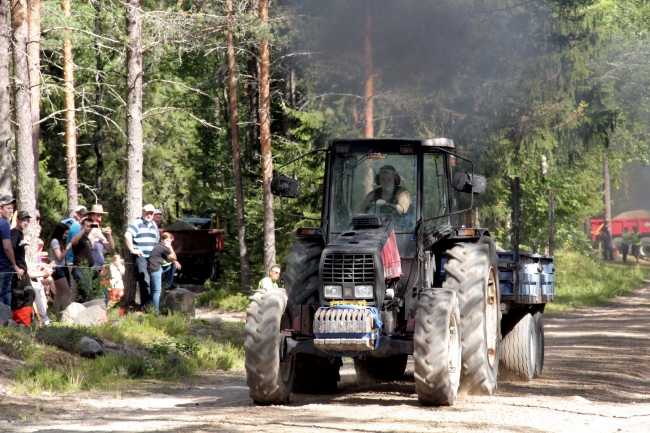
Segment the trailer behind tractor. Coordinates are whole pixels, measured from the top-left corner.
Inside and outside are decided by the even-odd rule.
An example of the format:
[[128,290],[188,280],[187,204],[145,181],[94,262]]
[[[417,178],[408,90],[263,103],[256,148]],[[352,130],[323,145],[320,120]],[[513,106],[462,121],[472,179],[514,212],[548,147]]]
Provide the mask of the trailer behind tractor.
[[[485,191],[485,177],[475,174],[471,162],[455,154],[452,139],[335,139],[327,146],[322,211],[318,226],[299,228],[286,260],[285,288],[255,292],[247,311],[245,350],[247,381],[253,401],[258,404],[279,404],[289,402],[292,390],[313,393],[336,391],[342,357],[352,357],[358,375],[377,380],[396,380],[404,374],[409,354],[413,356],[416,393],[422,405],[453,405],[460,385],[475,393],[492,394],[496,388],[500,362],[528,380],[542,374],[544,347],[542,316],[546,303],[554,300],[553,257],[527,253],[499,252],[487,229],[463,226],[464,214],[472,208],[474,195]],[[272,183],[272,192],[282,198],[297,198],[300,193],[300,181],[277,174]]]

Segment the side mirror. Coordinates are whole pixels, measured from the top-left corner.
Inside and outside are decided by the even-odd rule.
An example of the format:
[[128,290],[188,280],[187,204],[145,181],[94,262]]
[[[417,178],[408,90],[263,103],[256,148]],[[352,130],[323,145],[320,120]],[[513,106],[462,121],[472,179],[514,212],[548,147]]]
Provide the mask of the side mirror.
[[467,193],[481,194],[485,192],[486,186],[486,179],[484,176],[476,174],[472,175],[471,173],[461,172],[457,172],[454,176],[453,184],[453,188],[459,191]]
[[271,184],[271,191],[273,195],[282,197],[291,198],[298,198],[300,194],[300,189],[301,185],[299,180],[294,179],[282,176],[278,176],[273,178]]

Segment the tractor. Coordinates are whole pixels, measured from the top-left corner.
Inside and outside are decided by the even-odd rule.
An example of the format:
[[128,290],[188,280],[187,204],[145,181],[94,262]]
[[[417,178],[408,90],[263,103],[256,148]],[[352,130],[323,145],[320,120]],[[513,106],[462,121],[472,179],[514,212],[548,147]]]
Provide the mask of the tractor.
[[[316,227],[300,227],[285,259],[284,288],[256,291],[250,298],[245,329],[245,365],[250,396],[256,405],[289,403],[293,391],[305,393],[330,393],[336,391],[343,357],[353,358],[356,375],[375,381],[399,380],[405,372],[409,354],[413,359],[415,388],[419,402],[425,406],[453,405],[461,386],[471,393],[491,394],[496,390],[500,362],[527,380],[542,374],[544,351],[542,312],[554,296],[553,257],[538,254],[500,251],[487,229],[467,226],[467,216],[474,204],[474,196],[486,190],[486,178],[475,173],[472,162],[455,153],[454,140],[444,138],[422,139],[333,139],[326,148],[312,152],[326,152],[321,216]],[[301,181],[280,173],[284,166],[276,171],[270,190],[282,200],[299,198]]]

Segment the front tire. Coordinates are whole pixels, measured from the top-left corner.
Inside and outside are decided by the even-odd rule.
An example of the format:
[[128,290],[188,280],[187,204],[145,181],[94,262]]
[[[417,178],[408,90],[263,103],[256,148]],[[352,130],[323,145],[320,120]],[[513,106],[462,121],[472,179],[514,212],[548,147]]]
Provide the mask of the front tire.
[[492,395],[497,386],[499,361],[500,317],[500,298],[498,268],[498,259],[494,242],[491,238],[482,237],[477,244],[461,243],[446,252],[449,258],[445,268],[447,275],[442,287],[458,293],[461,315],[462,357],[464,375],[463,381],[471,393],[481,393]]
[[521,376],[524,380],[529,381],[534,377],[536,370],[536,360],[538,356],[537,345],[537,339],[535,329],[535,322],[532,315],[527,312],[517,323],[513,328],[502,340],[502,361],[507,368]]
[[376,358],[364,355],[354,358],[354,364],[356,373],[359,378],[372,379],[390,381],[398,380],[403,376],[407,366],[408,354],[400,354],[382,358]]
[[455,291],[442,289],[422,290],[418,303],[415,321],[414,346],[414,374],[419,403],[425,406],[440,405],[452,405],[456,398],[460,382],[461,364],[461,329],[460,324],[461,316]]
[[282,289],[256,291],[250,298],[245,329],[245,340],[244,345],[247,380],[251,397],[256,404],[264,405],[289,403],[294,378],[295,360],[293,356],[281,358],[282,329],[289,328],[289,320],[285,312],[287,300],[286,292]]
[[320,260],[323,249],[322,241],[320,239],[296,238],[290,248],[285,263],[286,265],[284,274],[285,286],[289,300],[292,305],[299,305],[307,303],[311,300],[318,300],[319,278],[319,268]]

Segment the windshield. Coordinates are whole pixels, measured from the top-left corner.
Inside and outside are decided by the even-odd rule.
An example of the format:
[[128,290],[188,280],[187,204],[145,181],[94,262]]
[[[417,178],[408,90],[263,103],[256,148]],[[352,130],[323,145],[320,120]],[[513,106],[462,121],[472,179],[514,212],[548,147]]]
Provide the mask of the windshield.
[[336,154],[334,160],[331,211],[331,233],[339,233],[347,229],[353,216],[366,213],[383,213],[393,222],[401,257],[412,256],[415,250],[411,234],[416,224],[417,192],[417,160],[415,155],[401,155],[397,152],[376,152],[370,148],[358,153]]

